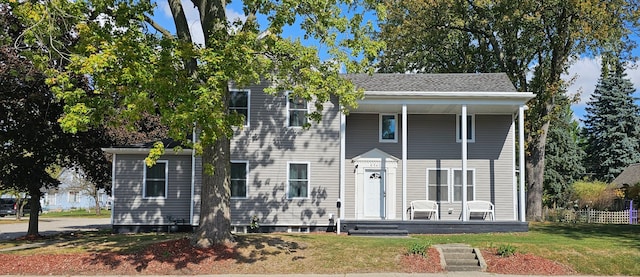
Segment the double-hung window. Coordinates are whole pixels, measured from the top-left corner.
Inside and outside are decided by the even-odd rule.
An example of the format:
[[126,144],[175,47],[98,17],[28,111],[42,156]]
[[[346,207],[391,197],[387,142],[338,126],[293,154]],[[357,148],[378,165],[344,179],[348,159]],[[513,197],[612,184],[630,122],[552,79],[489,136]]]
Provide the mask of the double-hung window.
[[250,91],[246,90],[230,90],[229,109],[230,112],[235,112],[240,115],[244,116],[244,126],[249,126],[250,104]]
[[168,182],[168,161],[164,160],[158,160],[156,164],[150,167],[145,167],[143,179],[144,179],[143,194],[144,198],[166,198],[167,194]]
[[449,185],[448,187],[449,179],[449,171],[446,169],[427,169],[427,180],[428,200],[440,202],[449,202]]
[[379,142],[397,142],[397,114],[379,114]]
[[[456,202],[462,202],[462,170],[458,169],[427,169],[427,196],[429,200],[445,203]],[[467,169],[467,202],[475,199],[475,169]]]
[[[475,116],[473,115],[467,115],[467,141],[470,142],[475,142]],[[461,143],[462,139],[462,122],[461,124],[462,115],[457,115],[456,118],[456,141]]]
[[[454,169],[453,172],[453,202],[462,202],[462,169]],[[467,201],[471,201],[474,200],[474,170],[467,170]]]
[[288,127],[303,127],[307,123],[308,105],[308,101],[303,98],[299,97],[295,97],[291,95],[288,95],[287,109],[288,111]]
[[289,162],[288,165],[288,198],[308,198],[309,188],[309,178],[310,176],[309,171],[310,163],[299,163]]
[[247,198],[248,163],[246,162],[241,162],[231,161],[231,181],[231,198]]

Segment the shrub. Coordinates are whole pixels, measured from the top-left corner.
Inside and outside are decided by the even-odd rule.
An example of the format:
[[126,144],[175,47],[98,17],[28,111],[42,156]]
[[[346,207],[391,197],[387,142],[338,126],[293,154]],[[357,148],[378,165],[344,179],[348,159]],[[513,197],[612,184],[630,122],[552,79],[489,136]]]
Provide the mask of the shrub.
[[516,251],[516,247],[512,245],[508,244],[504,245],[502,245],[497,248],[497,254],[501,256],[502,257],[508,257],[514,255]]
[[427,257],[427,252],[430,247],[430,244],[428,243],[424,243],[414,242],[409,248],[407,252],[408,255],[419,255],[423,257]]
[[615,187],[603,182],[597,181],[587,182],[589,181],[578,181],[573,184],[574,193],[573,194],[572,200],[576,201],[578,208],[585,208],[587,207],[599,210],[608,210],[613,204],[615,199],[619,197]]

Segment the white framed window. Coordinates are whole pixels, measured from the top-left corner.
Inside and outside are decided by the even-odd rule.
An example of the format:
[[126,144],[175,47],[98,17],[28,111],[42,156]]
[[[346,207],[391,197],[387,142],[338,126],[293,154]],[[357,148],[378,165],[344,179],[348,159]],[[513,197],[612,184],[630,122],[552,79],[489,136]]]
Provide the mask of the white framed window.
[[[467,115],[467,142],[475,142],[475,115]],[[456,142],[461,142],[462,140],[462,126],[461,121],[462,115],[458,114],[457,116],[456,114]]]
[[393,142],[393,143],[397,142],[397,114],[379,114],[379,142]]
[[305,124],[307,124],[307,115],[309,111],[308,108],[308,102],[306,99],[299,97],[295,97],[287,93],[287,115],[288,127],[304,127]]
[[440,202],[449,202],[449,169],[427,169],[427,199],[430,200]]
[[289,199],[302,198],[309,198],[310,172],[310,162],[288,162],[287,165],[287,178],[288,182],[287,189],[287,196]]
[[[443,203],[462,202],[462,169],[438,168],[429,168],[427,171],[427,199]],[[475,200],[475,169],[467,169],[467,201]]]
[[[453,202],[462,202],[462,169],[453,169]],[[475,200],[475,169],[467,169],[467,201],[471,201]]]
[[229,109],[230,112],[235,112],[239,114],[244,116],[244,126],[249,126],[250,118],[250,90],[230,90]]
[[80,201],[80,193],[77,191],[69,191],[68,194],[68,202],[71,203],[79,203]]
[[154,166],[150,167],[146,166],[143,174],[143,198],[167,198],[168,182],[168,160],[158,160]]
[[231,161],[230,182],[231,180],[231,198],[242,199],[247,198],[248,186],[247,187],[248,181],[248,161]]

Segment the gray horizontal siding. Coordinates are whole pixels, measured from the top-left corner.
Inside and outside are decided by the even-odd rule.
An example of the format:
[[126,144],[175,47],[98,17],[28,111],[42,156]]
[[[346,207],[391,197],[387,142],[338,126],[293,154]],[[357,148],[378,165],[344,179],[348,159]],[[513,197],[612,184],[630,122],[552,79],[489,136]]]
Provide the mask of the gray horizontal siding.
[[169,217],[184,220],[188,222],[190,214],[191,184],[191,156],[163,156],[159,160],[168,160],[168,190],[166,199],[145,199],[142,194],[144,165],[144,155],[130,155],[118,154],[116,158],[114,197],[113,215],[114,225],[155,225],[170,224]]
[[[233,225],[248,225],[254,215],[258,217],[261,225],[300,226],[329,224],[329,214],[337,214],[336,201],[339,197],[340,132],[340,119],[336,99],[325,105],[322,121],[318,123],[313,122],[311,128],[306,130],[287,127],[286,95],[282,94],[274,96],[263,93],[264,85],[251,87],[250,121],[249,126],[237,131],[232,140],[232,160],[245,160],[249,162],[248,195],[247,199],[231,199],[231,219]],[[287,162],[310,162],[310,178],[309,199],[288,199],[286,194],[287,180]]]
[[[495,204],[497,220],[513,220],[513,136],[512,115],[476,115],[476,139],[474,143],[468,143],[468,169],[475,169],[476,199],[490,201]],[[433,115],[411,114],[408,118],[408,128],[407,141],[408,145],[407,178],[407,207],[412,200],[427,199],[426,174],[427,168],[436,168],[457,169],[461,168],[461,145],[455,141],[455,115]],[[353,114],[347,117],[346,155],[347,161],[345,166],[346,176],[346,200],[355,199],[355,175],[351,159],[376,147],[401,159],[401,138],[397,144],[378,143],[378,114]],[[461,203],[440,203],[441,218],[445,220],[458,220],[461,210]],[[402,197],[401,160],[399,163],[396,185],[396,218],[402,218]],[[355,218],[355,207],[353,201],[346,203],[346,218]],[[448,214],[449,207],[453,209],[452,213]]]

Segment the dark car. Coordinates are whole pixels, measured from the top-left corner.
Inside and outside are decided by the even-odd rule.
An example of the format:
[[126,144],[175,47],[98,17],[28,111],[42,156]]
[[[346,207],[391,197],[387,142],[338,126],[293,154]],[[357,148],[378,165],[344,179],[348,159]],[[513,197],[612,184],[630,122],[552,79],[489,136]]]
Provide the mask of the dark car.
[[16,213],[16,199],[12,198],[0,198],[0,217],[3,217],[9,215],[15,215]]

